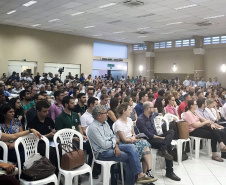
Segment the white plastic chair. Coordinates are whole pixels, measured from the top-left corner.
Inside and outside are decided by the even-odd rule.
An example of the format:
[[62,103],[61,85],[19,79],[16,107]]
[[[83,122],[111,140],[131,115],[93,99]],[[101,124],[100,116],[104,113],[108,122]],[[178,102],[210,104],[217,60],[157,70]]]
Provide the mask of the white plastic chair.
[[[79,132],[72,129],[62,129],[58,131],[55,134],[53,139],[56,147],[57,157],[59,171],[58,178],[58,184],[60,184],[61,176],[62,174],[65,178],[64,184],[67,185],[72,185],[73,177],[74,179],[74,184],[78,184],[78,175],[83,175],[81,174],[89,173],[90,174],[89,179],[89,184],[92,185],[93,185],[92,174],[92,170],[90,166],[86,164],[85,164],[82,166],[70,171],[64,170],[61,168],[60,161],[61,155],[60,157],[58,145],[59,143],[57,142],[59,138],[61,144],[63,144],[72,143],[74,135],[75,135],[80,138],[78,139],[80,140],[79,147],[82,151],[83,149],[83,136]],[[62,156],[65,152],[64,149],[63,151],[62,149]]]
[[192,150],[193,150],[194,144],[195,142],[195,158],[199,158],[200,148],[200,144],[201,140],[203,140],[203,144],[206,140],[207,151],[207,155],[210,156],[211,156],[211,139],[207,139],[193,136],[189,136],[191,139]]
[[[192,160],[192,143],[190,139],[190,138],[186,139],[182,139],[172,140],[171,144],[176,146],[177,148],[177,157],[178,161],[177,159],[179,165],[181,165],[182,161],[182,153],[183,143],[189,142],[190,152],[190,157]],[[166,113],[164,117],[166,120],[166,124],[168,124],[168,127],[166,128],[169,128],[169,123],[173,121],[175,117],[176,121],[179,121],[179,118],[176,116],[172,114],[168,113],[167,114]]]
[[3,158],[2,162],[5,163],[9,162],[8,161],[8,148],[6,144],[4,142],[0,141],[0,146],[3,150]]
[[[92,146],[91,141],[90,144],[92,151],[93,155],[92,168],[93,170],[94,162],[101,165],[101,171],[102,175],[101,175],[103,178],[103,185],[109,185],[110,173],[111,166],[114,164],[115,164],[119,163],[115,161],[105,161],[97,160],[95,157]],[[124,181],[123,168],[123,164],[124,163],[120,162],[121,175],[122,179],[122,185],[124,185]],[[86,131],[86,135],[89,139],[88,132],[89,126],[88,128],[87,126]]]
[[[24,149],[25,159],[25,161],[30,158],[31,155],[33,154],[37,154],[37,147],[39,140],[35,135],[31,134],[21,137],[18,138],[15,143],[15,149],[17,158],[18,166],[18,173],[20,181],[21,184],[26,185],[34,185],[47,184],[53,182],[54,182],[55,185],[57,185],[57,178],[55,174],[43,179],[35,181],[27,181],[23,179],[20,178],[22,167],[20,157],[19,148],[19,144],[22,144]],[[44,136],[42,136],[42,140],[45,142],[46,146],[45,156],[48,158],[49,158],[49,140]]]

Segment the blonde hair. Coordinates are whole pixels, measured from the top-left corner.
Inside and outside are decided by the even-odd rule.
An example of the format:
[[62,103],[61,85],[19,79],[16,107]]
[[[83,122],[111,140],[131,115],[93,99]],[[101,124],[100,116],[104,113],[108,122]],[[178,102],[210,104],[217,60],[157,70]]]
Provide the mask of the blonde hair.
[[207,99],[206,102],[208,107],[211,103],[214,103],[214,100],[212,99]]

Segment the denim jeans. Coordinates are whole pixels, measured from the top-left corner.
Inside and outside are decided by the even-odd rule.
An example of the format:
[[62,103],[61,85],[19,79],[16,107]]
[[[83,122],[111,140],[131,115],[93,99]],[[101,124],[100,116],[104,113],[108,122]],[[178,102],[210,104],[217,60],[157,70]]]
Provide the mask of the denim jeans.
[[135,176],[140,173],[142,172],[142,167],[141,169],[140,161],[138,156],[134,145],[132,144],[120,144],[119,147],[120,151],[121,149],[121,153],[117,158],[114,153],[114,149],[110,149],[107,151],[103,152],[99,154],[97,159],[99,160],[108,161],[112,161],[123,162],[125,167],[124,169],[126,170],[126,183],[127,185],[131,185],[135,184]]

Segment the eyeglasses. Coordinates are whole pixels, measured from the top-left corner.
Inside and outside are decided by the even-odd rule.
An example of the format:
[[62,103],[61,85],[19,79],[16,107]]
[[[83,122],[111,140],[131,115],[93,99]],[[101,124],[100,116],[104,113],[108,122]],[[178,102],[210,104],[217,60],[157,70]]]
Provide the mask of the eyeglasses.
[[107,111],[103,113],[99,113],[102,114],[107,114],[109,112]]

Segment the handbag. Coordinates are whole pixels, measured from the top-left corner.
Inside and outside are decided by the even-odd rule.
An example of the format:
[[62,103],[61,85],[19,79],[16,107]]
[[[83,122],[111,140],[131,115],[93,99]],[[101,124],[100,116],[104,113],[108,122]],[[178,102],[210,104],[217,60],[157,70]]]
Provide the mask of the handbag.
[[189,126],[188,122],[184,121],[178,121],[177,123],[179,135],[179,139],[188,139],[189,137]]
[[[69,143],[65,144],[61,144],[62,148],[66,153],[62,155],[61,162],[61,168],[64,170],[68,170],[68,171],[81,166],[84,165],[84,151],[77,148],[77,146],[72,143]],[[75,147],[75,151],[74,149]]]
[[33,165],[28,169],[22,170],[21,177],[23,179],[29,181],[34,181],[46,178],[55,173],[56,167],[52,165],[50,161],[46,157],[42,157],[38,160],[34,161]]

